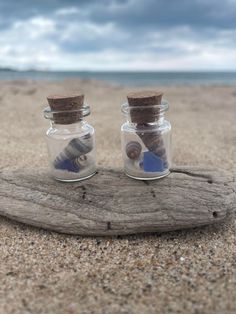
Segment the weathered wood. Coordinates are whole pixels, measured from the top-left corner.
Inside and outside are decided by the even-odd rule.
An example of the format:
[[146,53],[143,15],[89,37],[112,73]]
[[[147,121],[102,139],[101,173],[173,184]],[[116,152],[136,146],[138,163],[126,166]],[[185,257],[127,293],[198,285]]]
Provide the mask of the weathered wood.
[[0,215],[31,225],[63,233],[85,235],[112,235],[175,230],[185,228],[195,227],[222,221],[235,206],[235,183],[233,177],[211,170],[192,168],[174,168],[169,176],[157,181],[138,181],[126,177],[121,170],[99,169],[99,173],[89,180],[75,183],[67,183],[57,182],[50,178],[44,168],[36,171],[22,170],[0,172]]

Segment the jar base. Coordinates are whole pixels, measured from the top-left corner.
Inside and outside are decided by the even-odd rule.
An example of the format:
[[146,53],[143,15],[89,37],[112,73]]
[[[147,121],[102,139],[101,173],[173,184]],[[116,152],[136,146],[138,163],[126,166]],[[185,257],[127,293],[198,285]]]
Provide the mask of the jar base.
[[52,177],[56,180],[62,182],[69,182],[67,183],[72,182],[77,182],[85,180],[90,178],[96,174],[97,172],[98,171],[94,171],[93,173],[85,177],[70,179],[65,179],[56,177]]
[[135,176],[131,175],[126,172],[125,171],[125,175],[133,179],[140,180],[140,181],[144,181],[157,180],[165,177],[169,175],[170,173],[169,169],[168,171],[162,174],[158,175],[154,177],[147,177]]

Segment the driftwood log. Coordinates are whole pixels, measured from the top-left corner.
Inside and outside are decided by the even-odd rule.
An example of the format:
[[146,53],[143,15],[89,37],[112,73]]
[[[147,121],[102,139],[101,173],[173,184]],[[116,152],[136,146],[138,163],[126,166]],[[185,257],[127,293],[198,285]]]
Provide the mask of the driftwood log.
[[99,169],[98,174],[88,180],[75,183],[67,183],[57,182],[50,178],[44,168],[34,171],[25,170],[5,171],[0,172],[0,215],[4,216],[23,223],[63,233],[83,235],[117,235],[150,232],[159,232],[200,226],[220,222],[235,208],[235,183],[233,177],[212,170],[189,167],[191,168],[174,168],[169,176],[157,181],[138,181],[126,177],[121,170]]

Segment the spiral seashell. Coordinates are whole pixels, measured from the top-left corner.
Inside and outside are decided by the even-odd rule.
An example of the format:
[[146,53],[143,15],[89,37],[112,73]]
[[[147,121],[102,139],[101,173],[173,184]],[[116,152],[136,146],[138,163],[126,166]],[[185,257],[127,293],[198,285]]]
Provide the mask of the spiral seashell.
[[93,143],[91,135],[89,133],[84,136],[80,138],[75,138],[68,143],[70,144],[67,145],[62,153],[64,155],[68,158],[71,159],[73,159],[82,155],[84,155],[88,153],[92,150],[93,146]]
[[64,149],[56,158],[54,162],[54,166],[57,167],[57,164],[59,164],[65,160],[73,160],[90,152],[93,148],[93,141],[92,137],[89,133],[80,138],[76,138],[72,139],[69,143]]
[[54,167],[57,169],[68,169],[65,167],[68,167],[69,171],[73,171],[77,172],[86,162],[87,158],[85,155],[90,152],[93,148],[93,141],[92,137],[89,133],[80,138],[76,138],[72,139],[62,152],[55,158],[54,163]]
[[152,152],[162,159],[165,168],[168,168],[168,163],[165,146],[164,143],[161,132],[157,131],[152,131],[154,132],[138,132],[138,135],[142,140],[145,145],[148,149],[148,150]]
[[140,155],[142,150],[142,147],[140,143],[136,141],[132,141],[128,143],[127,142],[126,149],[126,153],[128,157],[129,158],[133,160],[138,159]]

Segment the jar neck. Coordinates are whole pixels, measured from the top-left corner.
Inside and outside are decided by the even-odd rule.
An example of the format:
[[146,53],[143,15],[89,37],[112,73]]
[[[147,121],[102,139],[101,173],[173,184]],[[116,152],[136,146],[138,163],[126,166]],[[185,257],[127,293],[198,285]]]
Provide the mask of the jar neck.
[[69,110],[53,110],[49,107],[46,107],[43,112],[46,119],[50,119],[52,128],[56,125],[60,127],[65,128],[65,126],[70,129],[71,125],[73,129],[74,125],[78,126],[78,124],[84,125],[83,124],[83,118],[89,115],[90,113],[90,109],[89,105],[84,105],[84,106],[77,108]]
[[64,130],[62,129],[66,129],[72,131],[83,127],[87,122],[83,120],[80,120],[70,124],[63,124],[55,123],[55,121],[51,120],[50,119],[50,124],[52,128]]
[[[144,120],[142,124],[141,122],[140,125],[150,125],[151,126],[158,125],[156,126],[161,125],[164,123],[165,119],[165,117],[164,112],[159,114],[157,115],[159,116],[155,116],[152,122],[148,121],[146,123]],[[125,115],[126,121],[126,122],[135,126],[139,125],[139,124],[140,123],[137,123],[133,122],[131,116],[128,114]]]

